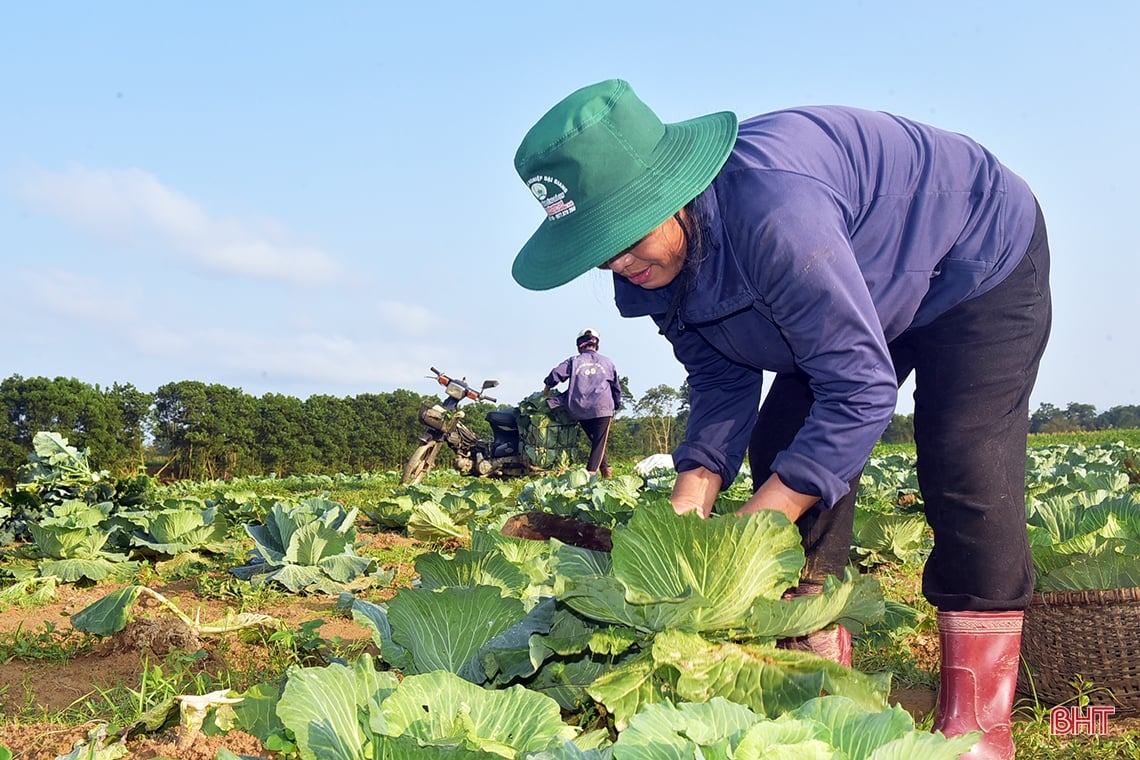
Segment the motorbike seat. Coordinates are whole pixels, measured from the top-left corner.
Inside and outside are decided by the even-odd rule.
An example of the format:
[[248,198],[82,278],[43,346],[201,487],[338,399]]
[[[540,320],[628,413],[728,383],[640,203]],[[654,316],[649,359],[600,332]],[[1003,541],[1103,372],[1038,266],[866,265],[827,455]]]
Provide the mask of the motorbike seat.
[[514,408],[507,408],[491,411],[486,414],[486,420],[491,426],[493,435],[492,450],[492,457],[515,456],[519,451],[519,438],[518,411]]
[[486,419],[493,429],[505,432],[513,431],[517,431],[518,427],[518,413],[516,409],[510,408],[491,411],[486,414]]

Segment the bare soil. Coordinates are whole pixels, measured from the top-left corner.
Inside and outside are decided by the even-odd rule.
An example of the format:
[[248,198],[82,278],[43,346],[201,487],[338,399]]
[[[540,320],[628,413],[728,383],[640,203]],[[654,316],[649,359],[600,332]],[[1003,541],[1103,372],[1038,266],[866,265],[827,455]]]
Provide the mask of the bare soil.
[[[267,678],[274,677],[262,636],[238,633],[199,638],[178,618],[155,603],[140,599],[133,609],[132,620],[123,631],[99,641],[82,654],[63,661],[16,659],[0,662],[0,746],[8,747],[19,760],[51,760],[68,752],[115,709],[108,701],[111,690],[121,686],[139,691],[145,667],[164,664],[164,658],[198,652],[202,655],[184,667],[211,674],[225,670],[228,664],[241,662],[241,671],[257,671],[259,663],[265,663]],[[90,589],[61,584],[54,602],[29,609],[13,607],[0,611],[0,638],[10,639],[18,630],[23,636],[43,632],[50,625],[61,635],[74,634],[69,617],[125,584],[101,584]],[[127,760],[174,758],[181,760],[214,760],[220,747],[242,754],[274,758],[257,738],[236,730],[220,736],[197,736],[189,748],[177,747],[177,727],[155,734],[129,738]],[[317,633],[323,639],[368,650],[372,632],[335,610],[336,597],[283,595],[269,607],[254,611],[278,618],[295,629],[307,621],[324,620]],[[172,600],[185,614],[206,621],[222,618],[233,601],[199,597],[195,579],[168,583],[148,582],[144,584]],[[41,721],[66,711],[70,715],[90,713],[89,724],[76,727]],[[395,591],[390,589],[361,595],[375,602],[390,597]],[[361,537],[385,544],[409,539],[387,535]],[[397,577],[411,577],[411,567],[397,568]]]
[[503,535],[518,538],[543,541],[553,538],[567,544],[596,551],[608,552],[612,550],[611,529],[589,523],[542,512],[528,512],[513,516],[507,520],[500,531]]

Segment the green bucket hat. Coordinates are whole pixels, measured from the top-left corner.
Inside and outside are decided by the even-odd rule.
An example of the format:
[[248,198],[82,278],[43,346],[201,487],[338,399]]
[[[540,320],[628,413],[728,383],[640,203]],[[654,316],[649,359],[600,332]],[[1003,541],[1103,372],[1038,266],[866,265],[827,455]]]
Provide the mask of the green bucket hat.
[[511,274],[520,285],[533,291],[558,287],[601,264],[644,237],[708,187],[726,161],[736,139],[738,123],[733,112],[720,112],[674,124],[665,124],[635,95],[627,81],[613,79],[582,88],[568,96],[544,115],[526,135],[515,156],[515,169],[546,212],[546,218],[515,258]]

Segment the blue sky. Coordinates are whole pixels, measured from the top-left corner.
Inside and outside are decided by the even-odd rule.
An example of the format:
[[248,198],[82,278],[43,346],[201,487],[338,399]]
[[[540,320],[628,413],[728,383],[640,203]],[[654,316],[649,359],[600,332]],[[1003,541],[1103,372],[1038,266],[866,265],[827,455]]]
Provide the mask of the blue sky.
[[496,376],[501,400],[514,402],[536,390],[547,371],[572,352],[574,335],[588,325],[602,333],[602,347],[639,393],[658,383],[680,386],[684,373],[649,321],[618,318],[608,276],[598,272],[543,294],[524,291],[508,274],[514,255],[540,222],[543,213],[514,171],[511,159],[525,131],[556,101],[578,87],[610,77],[623,77],[666,122],[729,109],[742,116],[803,104],[837,103],[890,111],[974,136],[1031,183],[1046,213],[1054,258],[1055,328],[1032,404],[1140,405],[1140,354],[1136,332],[1140,252],[1136,232],[1140,150],[1137,146],[1140,4],[1129,2],[723,2],[427,3],[60,3],[8,3],[0,27],[0,241],[7,341],[0,376],[65,376],[104,386],[120,381],[150,392],[169,381],[200,380],[262,393],[352,395],[403,388],[434,394],[429,365],[475,380]]

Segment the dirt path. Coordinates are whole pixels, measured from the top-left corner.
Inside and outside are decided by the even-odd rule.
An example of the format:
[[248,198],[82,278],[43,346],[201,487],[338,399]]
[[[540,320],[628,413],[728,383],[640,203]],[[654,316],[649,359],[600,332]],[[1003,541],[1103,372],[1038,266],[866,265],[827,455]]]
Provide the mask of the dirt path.
[[[213,674],[225,670],[228,663],[241,662],[243,671],[255,670],[259,662],[267,665],[267,679],[281,674],[268,672],[267,649],[262,637],[234,633],[199,640],[178,618],[156,604],[140,602],[135,607],[132,622],[120,633],[98,642],[86,652],[65,660],[12,658],[0,663],[0,743],[23,760],[50,760],[71,750],[75,742],[86,738],[88,731],[116,710],[106,696],[120,686],[140,691],[146,667],[167,664],[166,657],[202,653],[182,666],[192,671]],[[69,639],[78,644],[81,635],[72,628],[69,617],[120,586],[107,585],[85,590],[63,584],[54,602],[31,609],[10,608],[0,613],[0,637],[27,642],[28,654],[42,656],[58,641]],[[372,633],[335,611],[335,597],[285,597],[259,613],[279,618],[293,628],[317,618],[326,621],[318,630],[319,637],[367,646]],[[177,748],[173,731],[131,739],[129,758],[177,757],[183,760],[212,760],[221,746],[241,754],[269,756],[258,739],[238,731],[219,737],[198,737],[190,750]],[[227,610],[224,601],[199,599],[190,580],[150,586],[175,602],[181,611],[205,621],[221,618]],[[74,729],[44,721],[65,711],[91,714],[91,724]]]

